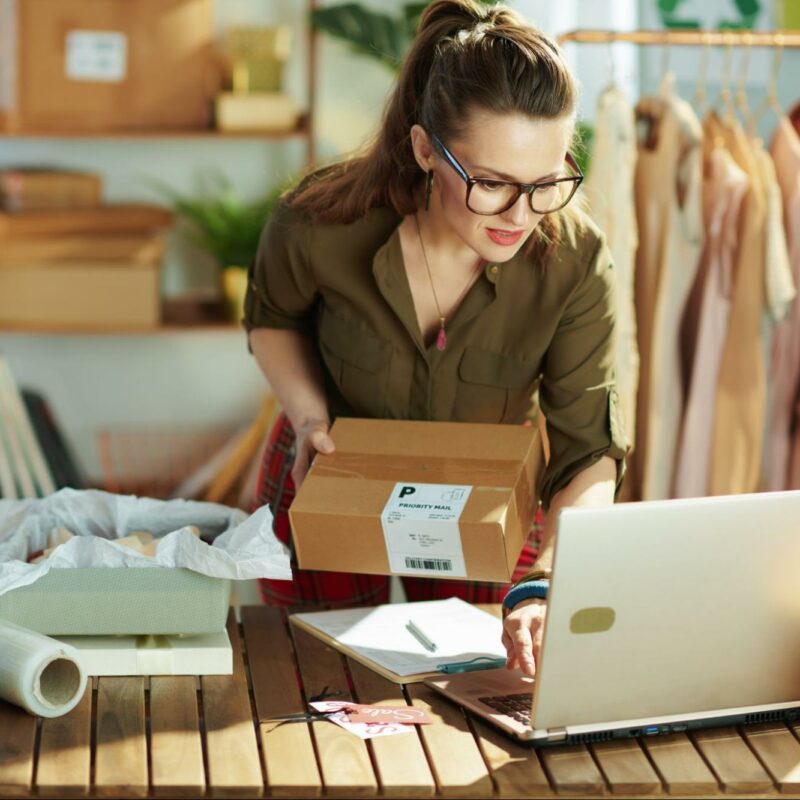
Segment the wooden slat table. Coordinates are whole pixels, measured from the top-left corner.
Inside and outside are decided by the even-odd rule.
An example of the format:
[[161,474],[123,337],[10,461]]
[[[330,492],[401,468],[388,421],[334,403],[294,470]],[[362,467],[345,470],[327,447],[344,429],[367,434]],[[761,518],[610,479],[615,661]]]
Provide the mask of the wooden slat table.
[[[233,676],[95,679],[79,706],[67,716],[53,720],[38,719],[0,702],[0,798],[13,797],[470,797],[715,796],[800,798],[800,727],[769,724],[576,747],[536,750],[516,743],[421,685],[398,686],[344,657],[307,634],[290,630],[283,612],[265,607],[244,607],[240,626],[232,614],[228,624],[236,664]],[[364,742],[328,722],[278,724],[270,718],[305,710],[305,700],[326,688],[344,698],[391,705],[409,703],[428,709],[435,722],[410,734]]]

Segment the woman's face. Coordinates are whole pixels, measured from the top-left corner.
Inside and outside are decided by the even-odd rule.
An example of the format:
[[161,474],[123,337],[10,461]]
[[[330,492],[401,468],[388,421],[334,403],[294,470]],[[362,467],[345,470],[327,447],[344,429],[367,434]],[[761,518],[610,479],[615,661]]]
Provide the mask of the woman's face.
[[[502,115],[477,109],[470,114],[459,138],[442,142],[470,176],[498,180],[507,180],[529,184],[565,175],[565,158],[573,131],[573,118],[569,116],[552,119],[533,118],[520,114]],[[465,203],[467,184],[428,138],[420,135],[421,127],[414,137],[418,160],[426,159],[422,169],[434,168],[434,176],[430,213],[437,225],[444,225],[487,262],[501,263],[511,259],[525,243],[543,216],[532,211],[527,195],[523,194],[511,208],[499,214],[485,216],[470,212]]]

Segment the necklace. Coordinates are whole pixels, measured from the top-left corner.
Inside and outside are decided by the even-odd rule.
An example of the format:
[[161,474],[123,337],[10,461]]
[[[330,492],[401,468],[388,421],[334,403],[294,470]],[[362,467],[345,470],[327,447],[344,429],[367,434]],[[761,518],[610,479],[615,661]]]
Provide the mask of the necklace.
[[[418,216],[415,212],[414,217],[417,232],[432,293],[440,323],[440,327],[436,340],[436,349],[440,351],[445,350],[447,342],[445,328],[446,318],[441,309],[433,282],[429,264],[421,232]],[[469,278],[453,306],[453,310],[457,309],[462,299],[473,282],[475,276],[473,273]]]

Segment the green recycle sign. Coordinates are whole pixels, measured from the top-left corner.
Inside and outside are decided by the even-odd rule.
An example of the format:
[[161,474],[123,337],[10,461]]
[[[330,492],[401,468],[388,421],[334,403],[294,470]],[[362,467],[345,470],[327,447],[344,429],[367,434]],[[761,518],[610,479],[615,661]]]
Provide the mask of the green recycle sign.
[[[719,20],[717,24],[717,29],[724,30],[749,30],[753,28],[762,8],[760,0],[732,0],[732,12],[738,14],[737,18]],[[687,0],[656,0],[657,8],[663,25],[670,29],[700,29],[700,20],[681,17],[679,9]]]

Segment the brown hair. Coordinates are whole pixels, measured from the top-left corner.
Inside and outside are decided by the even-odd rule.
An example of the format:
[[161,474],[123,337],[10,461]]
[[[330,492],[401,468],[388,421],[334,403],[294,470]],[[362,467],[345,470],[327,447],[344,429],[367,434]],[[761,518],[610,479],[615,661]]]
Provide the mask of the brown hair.
[[[396,86],[388,102],[378,134],[356,155],[309,176],[290,197],[290,205],[306,211],[314,222],[350,224],[375,207],[390,207],[402,216],[416,212],[418,189],[425,176],[414,158],[409,129],[416,123],[445,141],[457,138],[470,110],[476,107],[501,114],[522,113],[535,118],[554,118],[574,114],[577,101],[577,87],[557,45],[543,33],[524,22],[516,12],[502,5],[482,7],[472,0],[435,0],[422,14],[414,42],[405,60]],[[541,255],[559,240],[561,211],[544,217],[530,242]]]

